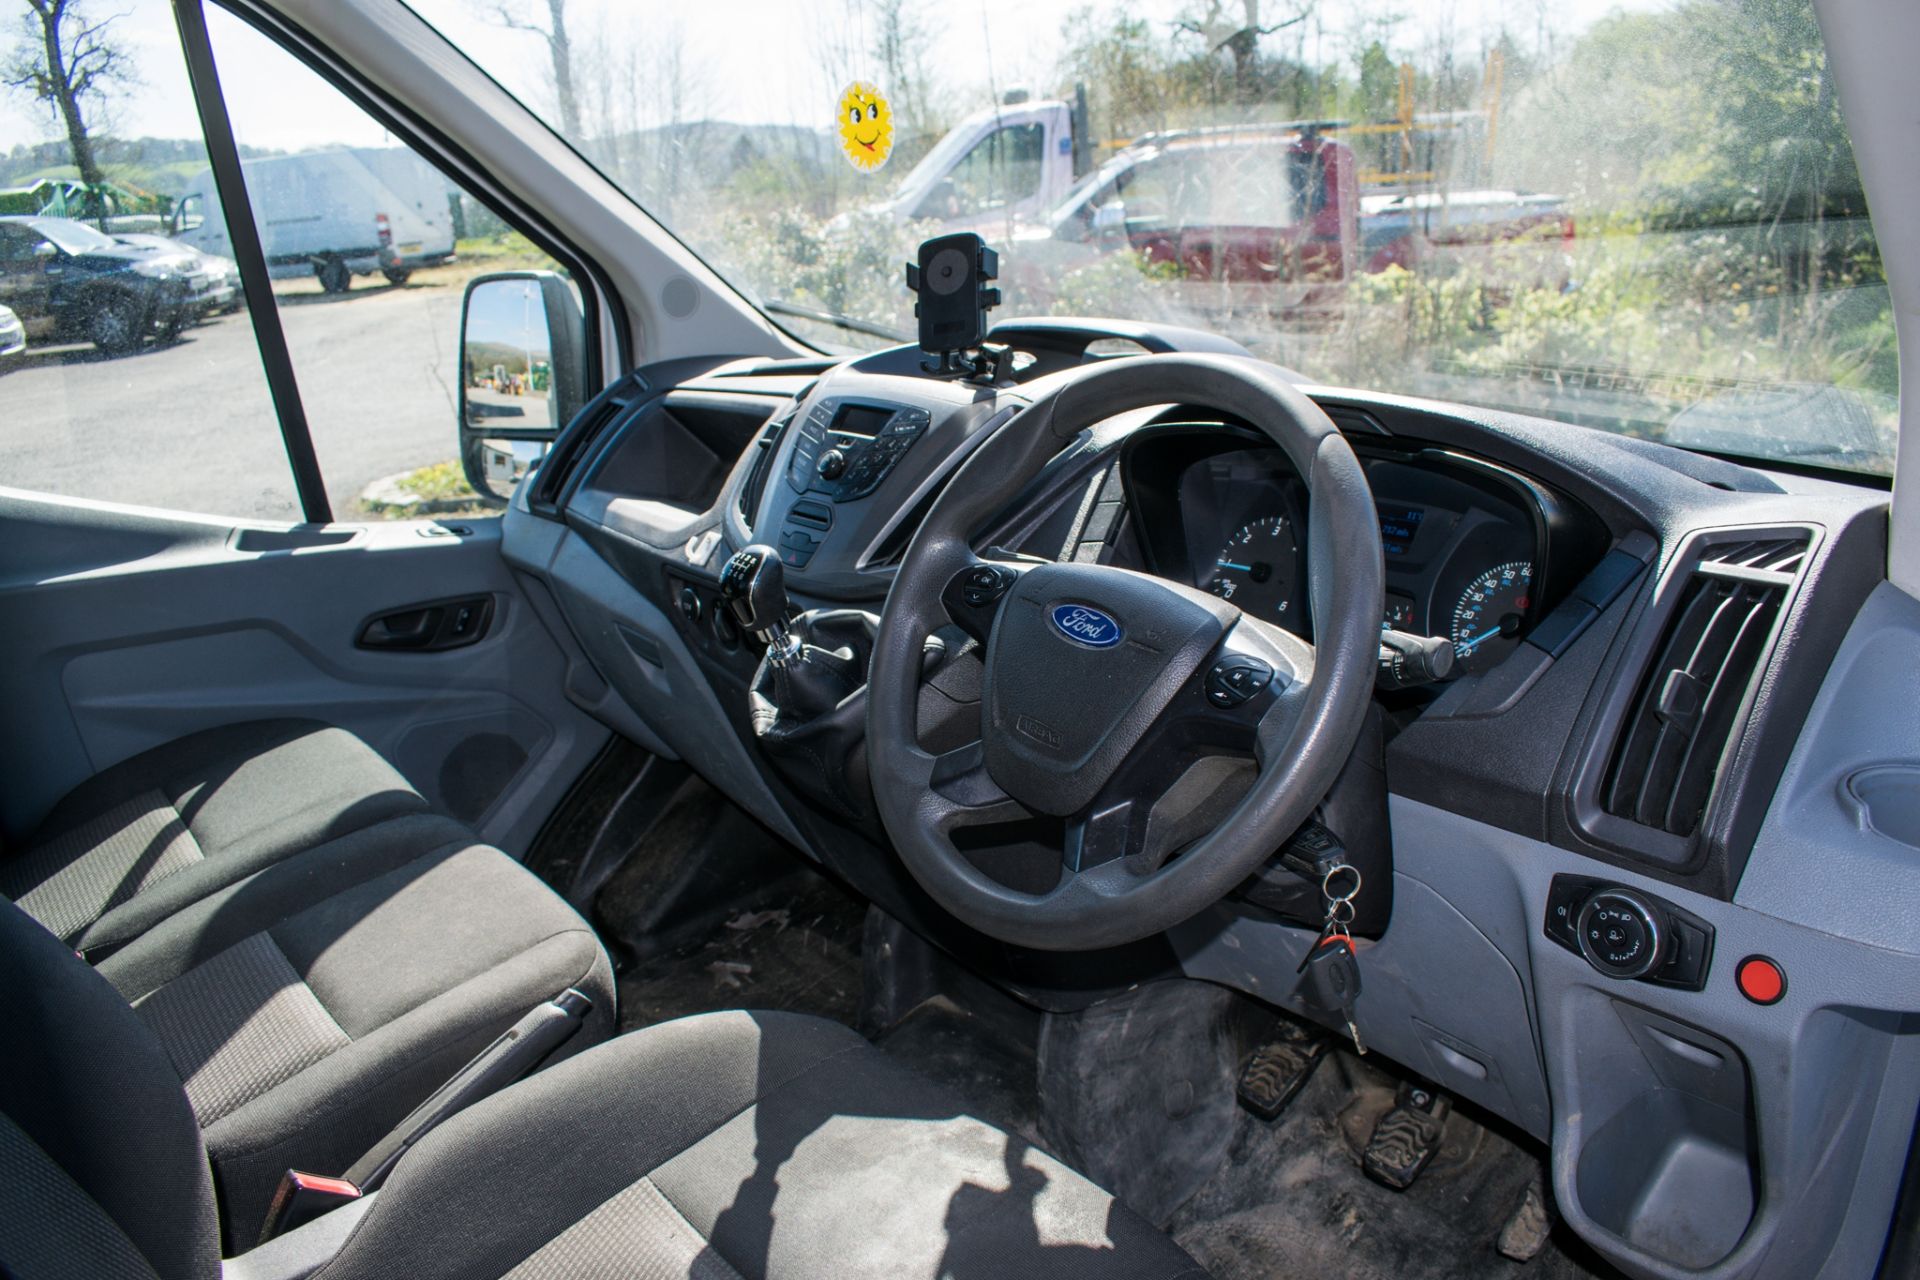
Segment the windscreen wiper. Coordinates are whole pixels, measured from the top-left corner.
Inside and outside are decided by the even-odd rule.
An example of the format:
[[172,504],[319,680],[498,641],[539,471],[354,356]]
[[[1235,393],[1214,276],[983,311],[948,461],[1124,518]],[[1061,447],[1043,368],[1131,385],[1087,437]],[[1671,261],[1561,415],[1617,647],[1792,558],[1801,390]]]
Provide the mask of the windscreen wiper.
[[769,313],[831,325],[846,331],[896,342],[905,342],[912,339],[912,335],[898,329],[863,320],[840,313],[807,306],[778,299],[762,301],[761,308]]

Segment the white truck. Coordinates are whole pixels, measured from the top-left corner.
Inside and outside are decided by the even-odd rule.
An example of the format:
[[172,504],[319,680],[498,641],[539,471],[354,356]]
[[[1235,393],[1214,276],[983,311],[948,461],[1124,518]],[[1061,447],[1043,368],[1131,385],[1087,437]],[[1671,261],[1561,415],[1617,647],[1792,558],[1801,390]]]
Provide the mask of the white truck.
[[[378,271],[394,284],[404,283],[414,269],[447,261],[455,254],[455,231],[443,180],[409,152],[336,148],[283,156],[259,157],[242,161],[245,180],[271,273],[278,279],[311,271],[329,293],[350,289],[353,275]],[[170,235],[205,253],[231,256],[232,252],[210,169],[195,177],[175,209]],[[412,172],[427,169],[431,178]]]
[[929,220],[941,223],[943,230],[1003,234],[1010,226],[1036,223],[1060,203],[1089,162],[1084,103],[1057,100],[1027,101],[1016,91],[1007,103],[969,115],[943,136],[901,182],[894,194],[873,210],[900,221]]

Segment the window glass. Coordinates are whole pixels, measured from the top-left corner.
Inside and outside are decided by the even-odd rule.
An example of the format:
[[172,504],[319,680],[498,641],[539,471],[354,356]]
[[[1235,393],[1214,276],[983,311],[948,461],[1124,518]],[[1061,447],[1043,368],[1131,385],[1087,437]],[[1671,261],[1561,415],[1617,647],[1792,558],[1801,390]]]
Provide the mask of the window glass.
[[[49,17],[15,4],[15,19],[0,29],[0,63],[28,86],[0,92],[0,423],[4,423],[0,484],[25,490],[209,514],[297,521],[301,515],[255,338],[230,257],[200,251],[177,238],[176,214],[193,174],[206,170],[206,153],[170,5],[163,0],[121,0],[112,6],[66,6]],[[79,124],[71,132],[63,121],[63,96]],[[50,75],[49,47],[59,55]]]
[[1217,156],[1209,215],[1217,225],[1274,228],[1289,225],[1294,219],[1295,200],[1290,177],[1290,158],[1285,148],[1271,145],[1229,148]]
[[1129,224],[1148,227],[1179,226],[1199,218],[1205,209],[1208,198],[1207,168],[1190,163],[1188,158],[1179,154],[1167,154],[1147,159],[1120,174],[1115,184],[1115,196],[1122,206]]
[[[480,273],[518,269],[559,270],[559,264],[506,225],[309,68],[235,16],[209,7],[210,34],[306,415],[335,519],[405,518],[486,509],[463,478],[457,427],[461,309],[466,283]],[[493,408],[519,422],[544,407],[545,390],[526,372]],[[522,465],[541,451],[537,441],[501,445],[503,490],[517,451]],[[205,174],[189,181],[191,207],[218,210],[218,197]],[[219,218],[208,218],[208,240],[225,235]]]
[[938,208],[923,208],[922,217],[952,217],[993,211],[1029,198],[1038,190],[1045,137],[1044,127],[1036,123],[1004,127],[988,135],[957,163],[950,178],[951,196]]
[[[1341,0],[1292,5],[1155,0],[747,0],[703,6],[636,6],[624,0],[407,0],[747,295],[830,311],[861,323],[833,334],[843,349],[884,345],[871,330],[913,331],[899,265],[922,239],[1016,188],[972,179],[1029,162],[1048,173],[1061,202],[988,235],[1000,250],[1005,313],[1111,316],[1208,328],[1318,380],[1532,412],[1687,447],[1870,472],[1888,471],[1898,384],[1891,303],[1811,0],[1609,0],[1467,5]],[[904,140],[886,169],[852,169],[834,144],[839,91],[859,79],[890,95]],[[1186,155],[1224,201],[1188,200],[1184,185],[1139,178],[1122,228],[1096,216],[1090,188],[1153,155]],[[1042,141],[1000,161],[939,140],[971,137],[1011,99],[1044,120]],[[1288,182],[1264,168],[1248,183],[1218,140],[1257,133],[1299,156]],[[943,181],[960,196],[951,213],[890,200],[894,190],[933,191]],[[1169,264],[1165,244],[1190,246]]]

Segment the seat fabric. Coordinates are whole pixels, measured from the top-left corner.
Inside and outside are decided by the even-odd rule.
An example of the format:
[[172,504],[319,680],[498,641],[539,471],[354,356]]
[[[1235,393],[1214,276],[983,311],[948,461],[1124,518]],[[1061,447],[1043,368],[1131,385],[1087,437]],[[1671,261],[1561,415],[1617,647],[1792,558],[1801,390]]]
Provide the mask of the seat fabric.
[[779,1013],[722,1013],[684,1019],[620,1037],[477,1105],[447,1123],[407,1156],[322,1280],[509,1277],[513,1280],[647,1276],[722,1279],[980,1277],[1204,1277],[1204,1271],[1166,1237],[1087,1180],[1037,1149],[973,1117],[945,1090],[901,1068],[846,1028],[818,1019]]
[[595,1002],[585,1025],[558,1051],[562,1057],[606,1038],[614,1025],[615,997],[609,960],[586,922],[526,870],[449,819],[418,814],[371,827],[283,860],[172,915],[101,962],[97,969],[135,1009],[178,1072],[212,1160],[227,1252],[243,1250],[256,1240],[273,1190],[288,1167],[329,1174],[341,1173],[440,1084],[531,1008],[573,986]]
[[117,992],[50,933],[16,908],[0,902],[0,1023],[12,1038],[0,1061],[0,1274],[20,1280],[114,1280],[155,1275],[165,1280],[218,1280],[216,1203],[199,1130],[168,1057]]
[[188,735],[113,765],[77,787],[55,806],[17,854],[0,863],[0,892],[77,950],[103,952],[136,936],[168,915],[287,856],[387,819],[426,811],[427,803],[392,766],[350,732],[306,720],[269,720],[228,725]]

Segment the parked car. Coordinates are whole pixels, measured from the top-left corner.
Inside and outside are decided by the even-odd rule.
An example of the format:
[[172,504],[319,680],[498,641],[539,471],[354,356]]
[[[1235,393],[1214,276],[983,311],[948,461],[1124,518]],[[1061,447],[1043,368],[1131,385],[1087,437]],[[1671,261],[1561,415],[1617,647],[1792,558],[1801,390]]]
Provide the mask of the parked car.
[[27,343],[24,325],[16,314],[8,307],[0,304],[0,369],[4,369],[13,363],[16,358],[25,352]]
[[[422,199],[417,182],[404,182],[405,195],[379,173],[395,167],[390,163],[370,164],[361,152],[340,148],[289,155],[255,158],[242,162],[249,196],[272,276],[285,279],[311,271],[329,293],[349,290],[354,275],[378,271],[394,284],[404,283],[416,268],[445,262],[453,256],[455,241],[451,211],[444,200]],[[231,245],[210,169],[194,178],[176,208],[171,229],[173,237],[203,252],[231,256]]]
[[176,239],[154,233],[129,233],[114,236],[121,242],[182,256],[194,261],[197,270],[206,274],[212,284],[207,303],[207,314],[233,314],[241,308],[242,300],[237,265],[231,257],[203,251]]
[[0,217],[0,300],[17,314],[32,340],[89,341],[110,355],[132,351],[151,337],[169,338],[194,321],[209,307],[216,291],[215,280],[190,257],[124,242],[69,218]]

